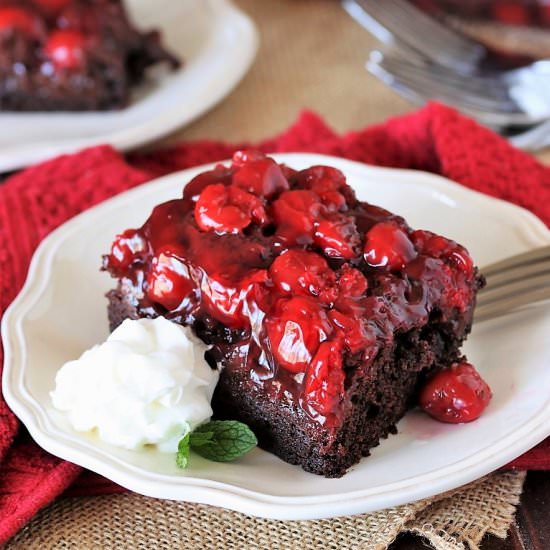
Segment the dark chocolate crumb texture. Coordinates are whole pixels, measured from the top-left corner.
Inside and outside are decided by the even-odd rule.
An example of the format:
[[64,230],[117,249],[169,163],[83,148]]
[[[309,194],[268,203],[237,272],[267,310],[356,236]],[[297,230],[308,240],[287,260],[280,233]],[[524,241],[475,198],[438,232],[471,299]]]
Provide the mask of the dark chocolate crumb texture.
[[127,105],[132,86],[141,82],[148,67],[159,62],[165,62],[176,68],[179,61],[162,47],[158,31],[140,32],[131,23],[121,0],[0,0],[0,111],[75,111],[116,109]]
[[192,179],[184,188],[182,197],[157,206],[141,229],[129,229],[117,236],[108,255],[104,256],[103,268],[118,280],[118,286],[108,293],[111,329],[124,319],[161,316],[189,326],[211,347],[209,362],[223,368],[213,401],[215,417],[245,421],[256,434],[262,447],[308,471],[330,477],[341,476],[384,437],[395,432],[395,424],[412,405],[426,376],[460,359],[459,347],[471,328],[476,293],[483,281],[464,247],[432,232],[411,229],[404,219],[379,207],[357,200],[343,173],[329,166],[314,166],[299,172],[254,151],[237,152],[229,166],[221,165]]

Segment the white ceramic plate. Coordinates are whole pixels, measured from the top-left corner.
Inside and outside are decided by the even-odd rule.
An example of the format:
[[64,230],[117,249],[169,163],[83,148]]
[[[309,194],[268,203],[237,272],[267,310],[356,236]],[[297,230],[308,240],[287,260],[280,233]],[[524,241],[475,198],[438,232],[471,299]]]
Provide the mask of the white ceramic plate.
[[[550,434],[550,347],[547,343],[550,330],[550,306],[542,305],[475,327],[465,351],[491,385],[495,397],[480,420],[466,425],[447,425],[436,422],[420,412],[410,412],[399,424],[399,434],[386,440],[341,479],[327,479],[307,473],[258,448],[235,463],[219,464],[193,456],[186,471],[176,470],[173,455],[163,455],[152,450],[141,452],[123,451],[72,431],[62,415],[52,409],[49,397],[58,367],[108,335],[105,293],[114,282],[98,269],[101,254],[109,250],[112,237],[123,228],[141,226],[155,204],[179,196],[183,185],[204,166],[165,177],[118,196],[69,221],[49,236],[36,251],[24,288],[4,317],[2,327],[5,356],[3,391],[9,405],[27,427],[35,440],[49,452],[91,469],[134,491],[156,497],[206,503],[226,507],[253,515],[284,519],[308,519],[366,512],[427,497],[469,482],[505,464]],[[297,168],[326,163],[343,169],[359,197],[403,214],[413,226],[438,231],[467,245],[480,266],[521,251],[550,243],[550,233],[538,219],[524,210],[466,189],[443,178],[420,172],[376,168],[340,159],[308,154],[277,155],[277,159]]]
[[145,29],[157,28],[162,31],[164,45],[184,60],[184,65],[177,72],[156,71],[147,83],[135,90],[130,106],[120,111],[80,113],[0,113],[0,172],[11,170],[63,153],[102,143],[108,143],[124,151],[161,137],[191,122],[223,99],[245,75],[255,56],[258,42],[256,30],[252,21],[228,0],[126,0],[133,22]]

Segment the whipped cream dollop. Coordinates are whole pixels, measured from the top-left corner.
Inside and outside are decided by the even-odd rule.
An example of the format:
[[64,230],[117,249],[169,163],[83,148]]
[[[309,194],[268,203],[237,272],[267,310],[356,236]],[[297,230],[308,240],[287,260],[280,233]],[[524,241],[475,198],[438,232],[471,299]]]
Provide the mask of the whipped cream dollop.
[[162,452],[176,452],[179,440],[187,433],[209,419],[212,415],[211,398],[219,376],[218,371],[211,368],[203,356],[208,347],[192,334],[190,329],[161,318],[154,319],[125,320],[103,343],[85,351],[79,359],[65,363],[57,373],[55,389],[51,394],[54,407],[65,413],[74,429],[83,432],[95,430],[100,438],[108,443],[128,449],[139,449],[146,445],[156,445]]

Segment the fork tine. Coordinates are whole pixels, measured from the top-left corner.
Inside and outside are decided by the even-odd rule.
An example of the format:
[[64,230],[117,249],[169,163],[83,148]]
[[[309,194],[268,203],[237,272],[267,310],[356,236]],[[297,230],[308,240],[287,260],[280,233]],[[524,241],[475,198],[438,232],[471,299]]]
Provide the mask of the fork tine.
[[385,59],[380,52],[373,52],[366,66],[367,70],[386,84],[414,102],[422,104],[428,100],[434,98],[454,106],[480,121],[494,127],[516,125],[525,125],[538,122],[540,117],[532,116],[507,103],[489,99],[474,91],[466,94],[456,86],[448,83],[444,78],[434,75],[430,76],[422,75],[413,77],[392,71],[387,68]]
[[459,102],[468,106],[485,110],[492,110],[520,112],[517,105],[507,94],[505,86],[495,78],[465,77],[440,67],[432,66],[421,66],[387,54],[382,54],[383,58],[379,59],[378,64],[410,86],[425,87],[426,91],[452,99],[455,104]]
[[483,290],[484,294],[488,293],[499,288],[516,282],[541,276],[546,276],[550,278],[550,261],[519,266],[506,270],[498,272],[490,276],[486,277],[487,281],[487,285]]
[[441,64],[451,66],[460,70],[470,72],[474,69],[485,54],[486,50],[483,46],[446,27],[410,4],[404,0],[386,0],[382,3],[378,0],[344,0],[343,5],[347,12],[383,42],[391,43],[393,38],[398,38],[427,57]]
[[546,288],[550,293],[550,278],[546,272],[545,274],[536,276],[528,277],[510,282],[504,285],[493,288],[489,287],[480,293],[478,297],[478,306],[488,306],[488,305],[526,295],[535,290]]
[[483,304],[476,308],[474,315],[474,321],[477,323],[499,317],[507,314],[523,306],[540,302],[545,301],[550,299],[550,287],[532,289],[520,295],[511,295],[504,299],[487,304]]
[[484,276],[488,278],[501,272],[507,271],[511,269],[527,265],[545,261],[550,261],[550,246],[545,246],[520,254],[516,255],[494,263],[481,269]]

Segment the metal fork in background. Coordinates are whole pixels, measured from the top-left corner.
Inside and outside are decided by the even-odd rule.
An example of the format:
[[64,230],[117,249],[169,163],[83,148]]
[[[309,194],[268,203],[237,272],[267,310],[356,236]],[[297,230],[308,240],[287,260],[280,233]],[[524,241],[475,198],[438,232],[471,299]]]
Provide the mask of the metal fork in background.
[[475,323],[499,317],[525,305],[545,300],[550,299],[550,246],[545,246],[504,260],[491,265],[481,270],[487,281],[487,286],[478,293],[477,307],[475,311]]
[[454,106],[467,113],[489,126],[498,127],[526,126],[540,123],[550,118],[550,61],[540,61],[528,67],[505,72],[483,75],[463,75],[447,67],[409,57],[402,47],[397,45],[391,48],[372,51],[366,67],[369,71],[398,92],[417,102],[424,102],[428,99],[437,99]]
[[384,50],[372,52],[367,67],[370,72],[409,100],[421,104],[430,99],[438,99],[455,107],[509,138],[512,143],[524,149],[536,150],[550,144],[550,61],[539,61],[523,68],[510,71],[494,71],[490,73],[480,70],[479,63],[486,53],[484,47],[452,30],[403,0],[342,0],[343,7],[364,27],[388,45]]
[[486,48],[478,43],[441,24],[405,0],[342,0],[342,7],[358,22],[382,42],[388,44],[392,44],[398,41],[429,59],[444,66],[453,67],[458,71],[470,73],[476,70],[480,62],[487,54]]

